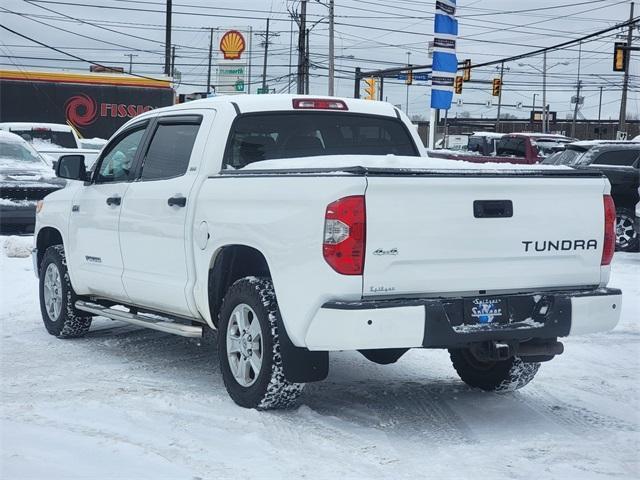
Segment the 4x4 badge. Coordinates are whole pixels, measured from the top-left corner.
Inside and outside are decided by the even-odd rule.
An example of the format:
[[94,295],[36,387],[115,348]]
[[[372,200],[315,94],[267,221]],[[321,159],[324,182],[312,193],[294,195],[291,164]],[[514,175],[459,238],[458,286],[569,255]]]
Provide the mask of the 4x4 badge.
[[398,249],[394,248],[387,250],[380,248],[379,248],[372,253],[375,255],[381,256],[386,255],[391,255],[395,256],[398,255]]

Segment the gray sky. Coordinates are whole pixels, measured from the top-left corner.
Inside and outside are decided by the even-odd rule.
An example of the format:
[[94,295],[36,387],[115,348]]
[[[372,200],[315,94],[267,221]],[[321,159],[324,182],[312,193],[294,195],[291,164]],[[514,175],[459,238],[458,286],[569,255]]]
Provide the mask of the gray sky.
[[[19,32],[89,60],[128,67],[127,53],[134,53],[134,73],[146,75],[162,73],[164,58],[164,0],[52,0],[33,2],[22,0],[2,0],[0,4],[3,24]],[[533,50],[582,36],[628,19],[630,1],[544,0],[529,2],[509,0],[462,0],[458,2],[459,31],[458,56],[479,63]],[[353,70],[358,65],[364,70],[406,65],[409,51],[411,64],[428,64],[427,42],[432,39],[434,0],[335,0],[337,73],[337,95],[353,96]],[[271,18],[271,29],[280,35],[271,39],[268,75],[270,87],[287,91],[291,21],[286,8],[297,8],[298,3],[290,0],[250,0],[240,1],[174,0],[173,42],[177,47],[177,67],[183,74],[179,92],[202,91],[206,82],[209,29],[252,28],[255,33],[264,31],[267,16]],[[602,118],[618,117],[622,73],[611,72],[614,34],[583,45],[581,68],[585,100],[581,113],[589,119],[598,115],[599,87],[603,85]],[[73,70],[88,70],[88,64],[74,61],[2,30],[0,38],[2,68],[58,67]],[[578,46],[549,55],[548,95],[551,110],[563,119],[572,109],[570,100],[577,80]],[[540,55],[523,61],[532,65],[507,64],[504,79],[503,104],[531,104],[534,93],[538,94],[535,103],[541,105],[542,76],[533,67],[541,68],[543,59]],[[328,25],[326,20],[327,8],[317,1],[308,1],[309,22],[318,24],[311,31],[310,47],[312,64],[311,93],[327,92]],[[490,85],[466,85],[461,97],[465,105],[451,107],[451,117],[464,110],[474,115],[495,116],[496,109],[470,103],[484,103],[491,97]],[[428,115],[429,91],[425,83],[417,82],[409,90],[409,114]],[[637,115],[640,111],[640,70],[636,56],[632,63],[628,113]],[[405,105],[406,87],[401,81],[386,81],[384,93],[390,103]],[[263,54],[260,37],[253,36],[252,81],[259,82]],[[493,66],[473,71],[473,79],[490,79],[498,75]],[[504,112],[528,117],[528,109],[503,108]],[[293,33],[293,62],[295,66],[297,34]],[[214,45],[216,60],[221,58],[215,38]],[[35,58],[8,59],[7,55]],[[640,15],[640,5],[636,5],[636,16]],[[537,9],[518,13],[510,12]]]

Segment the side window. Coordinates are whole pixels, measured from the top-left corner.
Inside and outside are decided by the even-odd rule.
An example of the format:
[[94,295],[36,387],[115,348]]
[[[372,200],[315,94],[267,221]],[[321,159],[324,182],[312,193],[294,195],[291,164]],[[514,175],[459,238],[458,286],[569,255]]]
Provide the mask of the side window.
[[199,123],[159,123],[152,138],[143,161],[141,180],[146,181],[171,178],[180,176],[186,173],[194,144],[200,125]]
[[525,157],[525,139],[517,137],[503,137],[498,141],[496,149],[498,156],[504,155],[505,156]]
[[592,165],[630,166],[633,166],[638,156],[638,151],[630,149],[628,150],[621,150],[604,152],[593,161]]
[[131,179],[131,171],[136,154],[146,128],[146,123],[145,125],[133,130],[127,132],[113,143],[107,147],[107,153],[102,158],[95,181],[97,183],[102,183],[123,182]]

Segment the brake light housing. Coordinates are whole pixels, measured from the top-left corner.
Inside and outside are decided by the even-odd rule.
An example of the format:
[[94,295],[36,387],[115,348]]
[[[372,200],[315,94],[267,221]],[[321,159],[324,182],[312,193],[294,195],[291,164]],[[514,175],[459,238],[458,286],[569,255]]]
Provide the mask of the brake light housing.
[[337,272],[343,275],[363,275],[366,241],[366,208],[364,195],[344,197],[329,204],[326,209],[324,226],[323,255],[326,262]]
[[604,237],[601,264],[603,266],[610,265],[615,251],[615,230],[616,216],[615,205],[611,195],[603,195],[604,209]]
[[348,107],[343,100],[329,99],[303,98],[296,99],[293,99],[293,109],[316,110],[340,110],[347,111]]

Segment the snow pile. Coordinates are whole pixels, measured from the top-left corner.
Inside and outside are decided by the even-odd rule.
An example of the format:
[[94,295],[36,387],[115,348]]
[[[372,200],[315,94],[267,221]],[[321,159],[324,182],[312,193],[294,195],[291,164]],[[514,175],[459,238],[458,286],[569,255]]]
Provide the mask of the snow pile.
[[10,236],[6,238],[4,243],[3,248],[6,257],[13,258],[26,258],[31,255],[32,247],[31,248],[32,237],[25,238],[16,236]]

